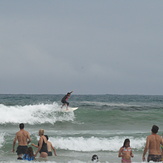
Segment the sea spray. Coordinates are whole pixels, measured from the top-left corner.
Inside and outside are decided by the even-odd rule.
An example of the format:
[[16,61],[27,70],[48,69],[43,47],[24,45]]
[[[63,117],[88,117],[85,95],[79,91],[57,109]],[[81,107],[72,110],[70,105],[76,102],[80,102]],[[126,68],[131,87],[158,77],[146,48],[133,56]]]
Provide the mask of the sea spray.
[[48,123],[53,124],[57,122],[58,121],[62,122],[63,121],[73,121],[74,117],[75,117],[73,112],[69,112],[65,113],[62,112],[60,106],[56,103],[52,103],[54,104],[42,104],[32,105],[18,106],[20,105],[12,106],[8,106],[1,104],[0,105],[1,118],[0,119],[0,124],[11,123],[18,123],[22,122],[33,125],[36,124],[41,124]]
[[[109,151],[118,152],[119,148],[123,145],[124,139],[125,141],[126,137],[118,137],[118,136],[107,138],[102,138],[91,136],[93,137],[88,138],[82,137],[55,137],[57,138],[50,137],[50,140],[54,146],[58,149],[68,150],[77,151],[87,152],[88,151]],[[128,137],[129,138],[131,143],[131,147],[135,150],[140,150],[144,147],[145,139],[146,138],[140,138]]]
[[[151,126],[154,124],[160,127],[158,134],[162,135],[163,131],[162,124],[162,116],[163,96],[120,95],[72,95],[69,100],[70,104],[70,107],[78,107],[78,110],[66,113],[61,111],[61,104],[60,100],[64,95],[0,95],[0,162],[17,163],[17,154],[11,152],[14,137],[16,132],[19,131],[19,123],[25,123],[25,129],[31,134],[32,142],[33,143],[37,144],[39,139],[38,132],[40,128],[45,129],[45,134],[49,135],[49,139],[57,150],[57,157],[49,157],[47,163],[75,163],[79,162],[84,163],[89,163],[93,154],[98,154],[101,163],[117,163],[121,162],[121,158],[118,157],[118,151],[126,138],[130,138],[130,144],[133,150],[134,157],[132,159],[132,163],[142,163],[142,157],[147,135],[151,135]],[[15,147],[15,151],[18,144],[18,142]],[[38,149],[34,148],[34,152]]]

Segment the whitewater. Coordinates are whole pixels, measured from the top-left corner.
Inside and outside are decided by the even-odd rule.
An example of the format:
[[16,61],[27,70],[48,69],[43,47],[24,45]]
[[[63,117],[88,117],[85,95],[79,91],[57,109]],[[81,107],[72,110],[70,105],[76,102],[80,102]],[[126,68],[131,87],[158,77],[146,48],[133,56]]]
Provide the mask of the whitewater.
[[[91,162],[91,158],[93,154],[98,154],[100,162],[111,163],[117,163],[122,161],[118,156],[118,152],[123,143],[126,138],[130,138],[130,143],[135,157],[131,159],[133,163],[141,163],[142,155],[146,140],[146,136],[150,134],[150,131],[153,124],[158,125],[160,129],[158,134],[162,135],[163,131],[162,120],[163,96],[121,95],[72,95],[69,101],[71,107],[78,107],[79,109],[73,112],[62,112],[60,99],[64,95],[0,95],[0,162],[10,162],[12,163],[17,162],[16,157],[17,159],[16,153],[11,152],[13,140],[16,132],[20,129],[18,127],[19,123],[25,123],[25,130],[29,131],[33,143],[37,144],[39,138],[38,133],[38,129],[44,129],[57,152],[57,156],[48,157],[48,160],[41,160],[37,157],[36,163],[38,161],[49,163],[53,162],[60,163],[64,162],[70,163],[80,162],[78,163]],[[35,152],[37,150],[33,148]]]

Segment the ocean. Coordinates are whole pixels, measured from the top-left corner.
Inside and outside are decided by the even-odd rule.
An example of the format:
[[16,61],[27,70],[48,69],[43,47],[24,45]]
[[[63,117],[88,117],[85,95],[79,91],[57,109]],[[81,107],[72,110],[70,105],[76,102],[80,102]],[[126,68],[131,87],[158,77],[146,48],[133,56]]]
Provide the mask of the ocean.
[[[39,153],[35,162],[58,163],[91,163],[91,158],[93,154],[97,154],[101,163],[120,163],[122,158],[118,158],[118,152],[123,143],[126,138],[130,138],[130,143],[134,156],[131,161],[134,163],[142,163],[142,155],[147,135],[151,134],[151,128],[154,124],[160,127],[158,134],[162,136],[163,130],[163,96],[151,95],[112,95],[108,94],[104,95],[78,95],[72,94],[69,100],[70,104],[70,107],[78,107],[78,110],[71,112],[61,112],[61,98],[65,95],[47,95],[5,94],[0,94],[0,112],[1,116],[0,121],[0,162],[6,162],[13,163],[18,162],[16,153],[12,153],[12,148],[13,140],[17,131],[19,131],[19,123],[25,123],[25,129],[30,133],[33,143],[37,144],[39,138],[38,133],[39,129],[44,129],[54,147],[56,148],[57,156],[48,157],[48,160],[39,159]],[[35,147],[32,148],[36,151]]]

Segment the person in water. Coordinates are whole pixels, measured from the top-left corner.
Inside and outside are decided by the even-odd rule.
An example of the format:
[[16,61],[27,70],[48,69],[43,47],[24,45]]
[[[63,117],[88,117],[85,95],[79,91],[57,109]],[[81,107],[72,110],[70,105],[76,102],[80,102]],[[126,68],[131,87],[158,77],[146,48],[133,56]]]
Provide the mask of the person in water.
[[22,155],[25,154],[26,151],[28,147],[27,146],[31,141],[30,135],[28,131],[24,130],[24,124],[22,123],[19,124],[20,131],[17,132],[15,137],[13,141],[13,147],[12,152],[16,151],[15,150],[14,147],[15,149],[15,145],[18,140],[18,144],[17,151],[16,150],[18,157],[17,159],[20,160],[22,160]]
[[24,154],[23,159],[24,160],[26,160],[31,161],[35,159],[33,151],[33,148],[32,147],[28,147],[27,152],[26,150],[26,154]]
[[35,154],[34,156],[36,157],[39,151],[40,155],[40,157],[45,158],[47,158],[48,154],[47,145],[47,140],[45,136],[44,135],[44,131],[45,130],[41,129],[40,128],[39,133],[40,138],[38,142],[38,146],[34,144],[31,144],[34,146],[38,148],[38,149]]
[[66,105],[66,109],[68,110],[68,108],[69,104],[68,99],[73,91],[69,92],[63,97],[61,101],[63,103],[61,107],[61,108]]
[[162,155],[161,148],[160,148],[163,143],[162,137],[157,134],[157,133],[159,129],[159,127],[155,125],[153,125],[151,131],[151,135],[147,136],[146,140],[146,144],[144,150],[142,158],[143,161],[145,161],[145,156],[147,151],[148,151],[148,155],[147,162],[153,161],[154,162],[161,162],[162,160]]
[[132,148],[131,150],[130,144],[130,140],[129,139],[125,139],[123,146],[120,148],[119,152],[118,157],[122,157],[122,158],[121,162],[124,163],[131,163],[131,157],[133,157]]
[[44,136],[47,138],[47,145],[48,152],[48,156],[52,156],[52,149],[54,151],[54,155],[57,156],[56,151],[57,150],[53,147],[52,143],[48,140],[49,139],[47,135]]
[[91,159],[92,161],[92,162],[96,163],[99,162],[99,159],[97,155],[95,154],[94,154]]
[[[162,160],[163,162],[163,145],[162,143],[160,147],[161,149]],[[161,137],[162,137],[163,140],[163,133]]]

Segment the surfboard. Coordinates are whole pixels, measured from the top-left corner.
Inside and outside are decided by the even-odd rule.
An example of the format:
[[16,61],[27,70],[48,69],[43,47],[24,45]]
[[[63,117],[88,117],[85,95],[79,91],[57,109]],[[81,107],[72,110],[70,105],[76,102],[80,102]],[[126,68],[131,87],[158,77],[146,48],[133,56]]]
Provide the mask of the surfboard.
[[72,112],[78,109],[78,107],[68,107],[68,111],[66,108],[62,109],[63,112]]

